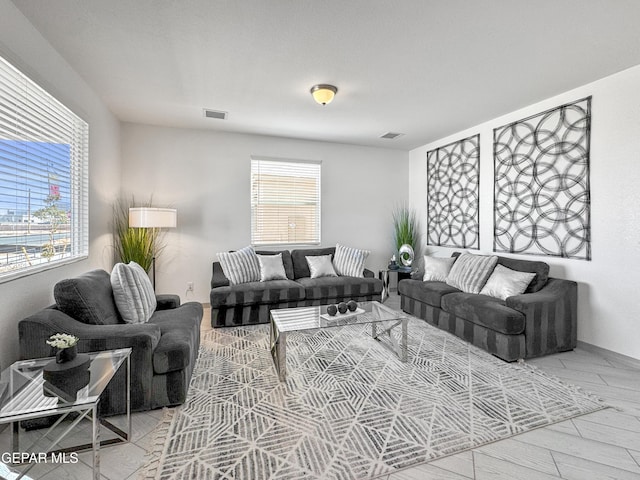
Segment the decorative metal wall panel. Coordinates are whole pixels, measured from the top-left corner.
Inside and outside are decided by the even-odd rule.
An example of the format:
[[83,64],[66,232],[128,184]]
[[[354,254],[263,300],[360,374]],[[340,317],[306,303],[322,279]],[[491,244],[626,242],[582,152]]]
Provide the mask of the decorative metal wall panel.
[[479,249],[479,165],[480,151],[478,134],[427,152],[427,178],[428,184],[427,199],[427,245]]
[[494,158],[495,176],[494,205],[494,251],[554,256],[587,260],[591,259],[589,164],[591,101],[590,96],[499,128],[494,129]]

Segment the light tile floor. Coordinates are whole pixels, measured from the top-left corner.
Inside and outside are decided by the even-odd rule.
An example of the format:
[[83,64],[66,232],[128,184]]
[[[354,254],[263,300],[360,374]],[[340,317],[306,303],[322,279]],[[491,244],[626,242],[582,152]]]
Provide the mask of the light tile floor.
[[[389,475],[382,480],[508,480],[519,479],[528,480],[565,479],[569,480],[640,479],[640,362],[584,346],[571,351],[528,361],[542,370],[594,393],[614,407],[512,437],[501,441]],[[132,415],[133,436],[131,444],[101,449],[101,472],[103,480],[134,480],[142,473],[146,451],[152,442],[153,430],[162,418],[163,412],[159,410]],[[51,466],[39,465],[30,472],[30,477],[51,480],[82,480],[91,478],[91,452],[80,454],[78,464]],[[0,433],[0,452],[9,451],[9,430]],[[399,299],[393,292],[386,304],[399,309]],[[89,434],[84,428],[74,432],[74,441],[83,436],[84,442]],[[205,309],[202,330],[210,329],[209,311]],[[34,436],[33,432],[26,432],[25,437]]]

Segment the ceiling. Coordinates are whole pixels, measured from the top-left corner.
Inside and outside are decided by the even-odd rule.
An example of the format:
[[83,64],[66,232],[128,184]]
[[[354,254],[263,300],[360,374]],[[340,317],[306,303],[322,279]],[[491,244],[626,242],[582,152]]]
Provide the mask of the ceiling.
[[[23,13],[101,97],[120,121],[150,124],[260,134],[408,150],[640,63],[640,1],[634,0],[179,0],[12,0]],[[314,102],[308,90],[316,83],[333,83],[339,90],[333,103],[323,107]],[[203,107],[229,112],[226,120],[204,118]],[[391,141],[378,138],[389,131],[405,134]]]

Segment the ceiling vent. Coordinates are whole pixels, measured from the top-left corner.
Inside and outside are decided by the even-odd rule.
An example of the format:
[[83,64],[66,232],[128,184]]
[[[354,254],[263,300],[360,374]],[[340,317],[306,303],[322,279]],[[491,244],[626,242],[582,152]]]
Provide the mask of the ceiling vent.
[[404,135],[403,133],[389,132],[388,132],[383,135],[379,138],[386,139],[394,139],[396,138]]
[[227,112],[221,111],[212,110],[208,109],[204,109],[204,117],[209,118],[225,120],[227,116]]

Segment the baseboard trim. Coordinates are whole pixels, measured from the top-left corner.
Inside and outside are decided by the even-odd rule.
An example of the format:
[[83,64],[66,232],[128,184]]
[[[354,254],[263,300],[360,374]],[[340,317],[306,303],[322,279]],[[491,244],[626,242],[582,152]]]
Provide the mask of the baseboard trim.
[[600,347],[585,342],[579,341],[577,343],[577,347],[591,352],[599,355],[605,358],[608,358],[623,363],[627,364],[632,367],[640,368],[640,360]]

